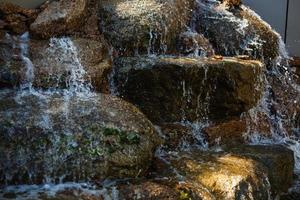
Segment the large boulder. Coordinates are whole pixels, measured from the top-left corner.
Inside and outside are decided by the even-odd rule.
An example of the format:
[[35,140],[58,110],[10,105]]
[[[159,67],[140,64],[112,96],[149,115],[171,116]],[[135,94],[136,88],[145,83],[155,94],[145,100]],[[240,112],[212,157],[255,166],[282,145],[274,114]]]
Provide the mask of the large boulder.
[[[256,200],[274,198],[279,194],[286,192],[292,183],[293,167],[294,163],[293,156],[293,152],[280,146],[246,146],[241,149],[237,148],[222,152],[195,151],[188,153],[182,153],[175,155],[164,157],[167,161],[171,163],[173,174],[175,170],[177,175],[195,187],[203,187],[215,197],[211,199],[228,199],[232,200],[251,199]],[[168,173],[167,170],[161,170],[159,174]]]
[[[197,15],[195,20],[195,26],[197,31],[204,34],[209,40],[213,44],[216,54],[231,56],[246,54],[250,55],[254,58],[258,58],[267,63],[278,56],[279,48],[279,35],[271,29],[272,28],[250,9],[244,6],[236,8],[230,9],[217,1],[212,1],[200,0],[197,9]],[[234,1],[225,1],[232,5]]]
[[62,0],[60,1],[53,1],[49,4],[47,6],[38,16],[35,21],[31,24],[30,29],[33,34],[43,38],[49,38],[55,36],[61,35],[65,35],[72,32],[77,30],[82,27],[88,14],[88,6],[89,0]]
[[293,183],[294,161],[294,155],[293,151],[282,146],[278,145],[270,146],[266,145],[264,146],[256,145],[252,146],[246,145],[242,145],[235,147],[229,147],[227,150],[231,153],[243,156],[245,156],[263,164],[267,169],[269,179],[271,186],[271,190],[273,194],[279,194],[282,192],[287,192],[290,187]]
[[126,99],[136,105],[153,121],[157,123],[168,122],[178,122],[182,120],[194,121],[208,118],[212,120],[220,120],[228,117],[237,116],[255,106],[259,100],[263,91],[262,74],[262,64],[257,61],[237,59],[237,58],[200,59],[188,58],[158,57],[152,58],[146,57],[115,58],[116,73],[114,83],[120,96]]
[[[49,40],[30,40],[24,36],[19,37],[13,36],[3,32],[0,42],[1,47],[0,54],[0,60],[1,64],[0,73],[0,87],[11,87],[18,86],[32,80],[33,86],[44,89],[55,88],[63,88],[72,87],[73,83],[81,84],[81,82],[87,83],[91,83],[91,87],[97,91],[108,92],[108,76],[111,71],[112,65],[111,58],[109,54],[109,48],[104,39],[89,39],[73,37],[52,38]],[[26,73],[30,71],[31,75]]]
[[63,181],[100,180],[106,178],[136,177],[145,173],[151,163],[154,151],[159,142],[158,137],[150,121],[134,106],[118,98],[102,94],[101,95],[91,94],[84,97],[63,95],[57,93],[30,93],[25,91],[15,92],[8,90],[2,90],[0,94],[0,130],[1,134],[0,145],[0,184],[7,184],[42,183],[42,181]]
[[175,47],[177,37],[181,32],[185,30],[185,27],[189,21],[194,5],[194,0],[146,0],[142,1],[138,0],[104,0],[100,2],[101,27],[105,36],[111,43],[113,45],[120,55],[128,55],[148,53],[163,53]]

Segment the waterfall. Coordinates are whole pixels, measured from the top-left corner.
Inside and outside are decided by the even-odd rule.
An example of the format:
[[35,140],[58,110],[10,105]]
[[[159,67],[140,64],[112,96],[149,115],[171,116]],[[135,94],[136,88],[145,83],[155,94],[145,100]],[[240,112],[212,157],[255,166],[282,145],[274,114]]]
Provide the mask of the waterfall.
[[27,32],[20,36],[20,50],[21,48],[20,56],[22,60],[24,63],[26,71],[25,74],[25,78],[24,82],[21,86],[21,89],[24,90],[28,89],[26,90],[32,91],[32,83],[34,79],[34,67],[29,57],[28,47],[29,37],[29,33]]
[[86,80],[86,72],[83,67],[81,63],[78,51],[71,38],[65,37],[60,38],[51,38],[49,44],[49,48],[47,49],[51,55],[55,56],[55,60],[57,64],[66,65],[69,73],[69,77],[66,82],[67,89],[64,91],[69,94],[75,94],[84,97],[92,95],[91,89],[92,89],[91,83]]

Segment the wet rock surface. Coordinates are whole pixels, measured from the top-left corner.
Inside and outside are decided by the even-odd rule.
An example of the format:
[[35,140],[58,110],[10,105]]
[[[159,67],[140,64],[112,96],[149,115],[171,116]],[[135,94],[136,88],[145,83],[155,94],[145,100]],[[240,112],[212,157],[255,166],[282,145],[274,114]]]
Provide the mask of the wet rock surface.
[[281,146],[245,146],[241,147],[229,148],[222,152],[193,151],[189,153],[169,154],[171,155],[163,158],[171,165],[169,172],[164,164],[162,168],[158,167],[161,176],[167,174],[176,172],[176,176],[182,178],[182,181],[188,183],[196,188],[204,187],[213,197],[207,199],[242,199],[246,198],[253,199],[268,199],[284,192],[291,186],[293,179],[293,152]]
[[273,194],[280,194],[284,192],[287,192],[289,188],[293,183],[294,161],[294,157],[293,152],[285,147],[279,145],[269,146],[268,145],[264,146],[260,146],[256,145],[254,146],[240,145],[240,146],[228,148],[225,150],[231,153],[236,154],[250,158],[258,162],[263,164],[267,169],[267,171]]
[[78,29],[82,26],[84,22],[86,16],[87,18],[88,2],[90,0],[66,0],[62,1],[53,1],[47,5],[47,6],[38,16],[35,21],[31,24],[30,29],[33,34],[39,37],[44,38],[49,38],[55,36],[64,35],[69,33]]
[[180,35],[177,41],[177,46],[176,51],[172,53],[176,55],[178,55],[177,54],[185,56],[195,56],[210,57],[214,55],[214,50],[208,39],[206,38],[201,34],[186,31]]
[[261,96],[263,87],[261,80],[262,66],[260,62],[254,61],[248,61],[231,58],[225,58],[220,60],[214,59],[202,59],[162,57],[152,58],[142,57],[136,58],[121,58],[115,60],[116,70],[115,84],[120,93],[119,95],[129,101],[136,105],[154,122],[178,122],[184,119],[193,121],[207,117],[212,120],[218,120],[233,116],[238,116],[256,105]]
[[195,1],[191,0],[177,0],[173,1],[167,0],[144,0],[146,1],[132,0],[128,1],[124,0],[105,0],[100,2],[100,17],[102,22],[101,25],[104,35],[118,52],[121,55],[129,55],[151,53],[166,53],[170,49],[174,49],[175,47],[177,37],[181,32],[185,30],[185,26],[188,22],[191,16]]
[[135,107],[115,97],[102,94],[84,98],[56,95],[48,96],[28,94],[24,95],[5,90],[1,94],[0,114],[1,140],[0,144],[1,152],[0,157],[1,161],[0,170],[1,184],[10,184],[39,183],[49,177],[54,181],[60,178],[65,181],[70,180],[76,181],[98,179],[109,177],[135,177],[144,174],[150,164],[154,149],[158,143],[157,135],[150,121]]
[[[55,200],[82,199],[86,200],[135,199],[213,200],[218,199],[277,199],[299,199],[299,177],[293,174],[293,169],[300,169],[299,144],[300,110],[299,85],[292,80],[298,78],[297,62],[291,69],[286,61],[287,56],[279,36],[251,10],[242,5],[240,0],[102,0],[61,0],[47,2],[35,10],[25,9],[9,4],[0,4],[0,199],[36,199]],[[133,103],[145,113],[147,117],[131,104],[113,96],[101,94],[110,92]],[[296,154],[286,148],[274,144],[281,144],[293,150]],[[32,185],[7,186],[8,184],[25,184]],[[270,144],[264,146],[248,144]]]
[[[269,62],[278,56],[278,48],[279,40],[278,36],[269,25],[264,22],[251,10],[244,6],[232,10],[224,8],[224,4],[221,4],[215,1],[208,2],[205,0],[201,0],[197,7],[199,15],[195,21],[196,30],[206,36],[213,45],[217,55],[218,54],[228,56],[242,55],[247,54],[254,58],[263,60],[265,62]],[[224,1],[230,5],[235,5],[234,1]]]
[[[109,47],[105,40],[96,40],[73,37],[69,37],[53,38],[49,40],[30,40],[29,44],[27,44],[23,37],[12,36],[4,32],[0,40],[1,50],[0,60],[2,64],[2,67],[0,71],[0,83],[1,87],[16,87],[28,81],[28,71],[28,65],[32,65],[32,82],[33,86],[44,89],[67,88],[72,86],[72,79],[77,79],[81,78],[83,83],[88,84],[90,81],[90,87],[95,90],[105,93],[108,93],[108,76],[111,71],[112,63],[109,53]],[[81,70],[85,70],[81,73],[82,77],[78,77],[75,73]],[[22,55],[22,50],[28,49],[28,55]]]
[[30,24],[34,21],[37,16],[38,12],[37,10],[31,9],[22,8],[22,7],[9,3],[5,2],[0,2],[0,30],[3,29],[15,34],[21,34],[27,32],[29,29]]
[[[101,92],[107,93],[108,89],[108,76],[112,68],[112,63],[107,43],[103,40],[94,40],[74,37],[72,38],[58,38],[42,41],[36,41],[32,40],[30,44],[30,57],[35,68],[33,85],[39,88],[43,88],[47,89],[52,88],[65,88],[69,86],[70,79],[74,78],[74,72],[72,72],[73,66],[81,65],[83,70],[85,71],[82,78],[86,83],[90,82],[92,88]],[[57,57],[57,55],[62,55],[64,56]],[[79,68],[74,70],[80,70]]]
[[220,145],[237,144],[241,144],[245,143],[245,135],[247,132],[247,125],[245,121],[238,119],[235,119],[209,126],[203,130],[209,144],[212,145]]

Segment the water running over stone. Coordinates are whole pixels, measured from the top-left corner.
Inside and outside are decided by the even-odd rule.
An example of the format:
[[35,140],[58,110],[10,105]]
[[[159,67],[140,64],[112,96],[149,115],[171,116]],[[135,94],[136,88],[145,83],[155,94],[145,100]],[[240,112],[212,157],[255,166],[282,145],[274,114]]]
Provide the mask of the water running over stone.
[[[25,65],[25,79],[13,86],[21,86],[21,90],[1,89],[0,96],[1,157],[0,182],[5,184],[44,183],[44,186],[24,186],[8,187],[1,191],[1,197],[9,198],[16,194],[29,197],[43,194],[42,199],[49,195],[54,198],[72,197],[76,198],[133,199],[149,198],[163,199],[166,194],[175,199],[196,199],[200,197],[210,199],[271,199],[287,190],[291,185],[293,165],[293,155],[291,151],[275,144],[284,144],[295,152],[295,168],[299,170],[299,152],[297,117],[294,99],[290,100],[287,91],[297,95],[298,86],[291,79],[283,44],[278,35],[252,11],[244,6],[229,6],[228,1],[206,0],[189,1],[165,0],[129,1],[119,0],[98,2],[81,0],[70,1],[69,7],[67,1],[55,1],[41,13],[31,28],[33,40],[26,33],[14,42],[20,50],[20,59]],[[86,30],[84,23],[90,23],[91,10],[87,7],[99,3],[100,28],[104,36],[91,36],[98,27]],[[146,115],[130,104],[118,98],[97,93],[107,80],[104,76],[109,73],[112,59],[115,67],[110,77],[111,92],[138,106]],[[104,178],[131,178],[118,180],[106,188]],[[87,181],[95,184],[70,184],[60,185],[66,181]],[[61,10],[66,12],[58,21],[56,14]],[[154,149],[162,144],[153,161]],[[146,116],[157,125],[155,129]],[[151,191],[163,191],[156,195]],[[95,16],[92,20],[98,23]]]

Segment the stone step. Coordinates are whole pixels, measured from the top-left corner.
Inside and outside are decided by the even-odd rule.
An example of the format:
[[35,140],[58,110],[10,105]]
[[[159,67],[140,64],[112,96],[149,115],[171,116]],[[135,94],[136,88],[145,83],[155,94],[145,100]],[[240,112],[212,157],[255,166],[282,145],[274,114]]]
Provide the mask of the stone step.
[[115,72],[114,83],[119,95],[137,106],[153,121],[157,123],[168,122],[176,122],[184,120],[194,121],[208,118],[212,120],[219,120],[230,117],[237,116],[255,106],[256,106],[261,97],[263,90],[263,65],[258,61],[227,57],[201,58],[175,57],[127,57],[115,59]]

